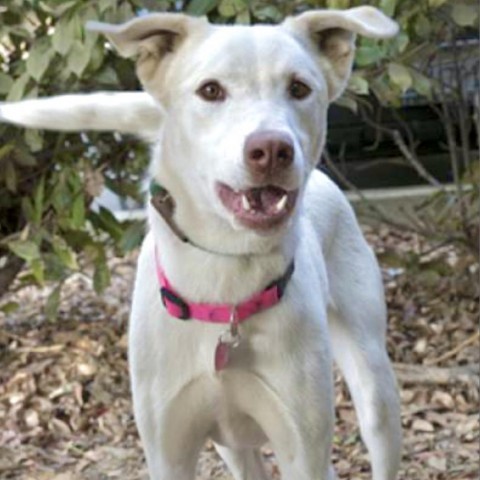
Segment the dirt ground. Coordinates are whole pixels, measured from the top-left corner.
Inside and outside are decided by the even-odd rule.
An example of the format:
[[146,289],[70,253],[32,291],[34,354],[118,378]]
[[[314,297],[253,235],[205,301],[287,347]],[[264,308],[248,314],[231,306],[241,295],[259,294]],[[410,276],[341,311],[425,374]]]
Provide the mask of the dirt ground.
[[[62,480],[147,479],[144,458],[132,415],[127,366],[126,331],[135,259],[134,255],[125,259],[112,258],[113,284],[102,296],[95,295],[87,276],[76,274],[65,285],[58,321],[52,323],[46,319],[42,309],[49,289],[20,288],[2,303],[18,302],[19,308],[14,312],[0,315],[0,479]],[[403,461],[400,480],[466,480],[479,478],[479,340],[478,263],[470,256],[450,247],[438,249],[412,234],[395,232],[385,227],[374,230],[364,228],[381,261],[389,310],[388,348],[395,365],[401,389],[404,440]],[[348,393],[337,374],[337,423],[333,454],[336,469],[340,479],[370,479],[366,452],[360,440],[357,424]],[[207,445],[199,463],[198,479],[231,479],[211,447]],[[273,454],[267,447],[263,455],[274,479],[280,478]]]

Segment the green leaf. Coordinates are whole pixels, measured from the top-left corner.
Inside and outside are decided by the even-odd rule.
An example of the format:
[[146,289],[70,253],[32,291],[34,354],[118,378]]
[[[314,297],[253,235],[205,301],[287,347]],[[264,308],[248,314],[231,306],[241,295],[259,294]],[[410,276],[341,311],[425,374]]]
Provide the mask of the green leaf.
[[186,13],[193,15],[200,16],[207,14],[215,8],[219,2],[219,0],[192,0],[189,4],[186,9]]
[[15,163],[21,166],[26,167],[33,167],[37,165],[38,163],[36,158],[28,152],[23,149],[25,148],[20,148],[15,150]]
[[247,8],[245,10],[237,15],[235,19],[235,23],[241,25],[250,25],[251,23],[251,17],[250,12]]
[[352,98],[346,95],[343,95],[334,102],[335,104],[339,106],[347,109],[351,111],[356,114],[357,112],[358,114],[358,103]]
[[73,23],[65,18],[61,18],[60,21],[55,24],[55,28],[54,32],[52,36],[52,45],[55,51],[63,56],[67,54],[72,46],[74,42],[75,38],[75,31]]
[[145,234],[145,222],[134,222],[125,230],[121,239],[119,246],[123,252],[128,252],[140,246]]
[[47,36],[36,41],[29,53],[26,63],[26,69],[29,75],[38,82],[41,80],[45,72],[49,66],[50,61],[54,54]]
[[231,18],[244,11],[248,8],[246,4],[243,0],[221,0],[218,8],[220,15],[226,18]]
[[378,62],[383,56],[383,53],[381,49],[377,44],[373,46],[361,46],[356,50],[355,61],[357,65],[361,67],[374,64]]
[[283,17],[283,15],[279,8],[273,5],[270,5],[265,7],[259,8],[255,8],[254,13],[257,18],[262,21],[269,22],[273,22],[273,23],[281,21]]
[[12,87],[14,83],[13,79],[8,75],[5,73],[0,71],[0,94],[4,95],[8,94]]
[[350,7],[350,0],[327,0],[327,7],[330,9],[345,9]]
[[11,153],[14,149],[14,145],[10,143],[11,144],[2,145],[4,146],[0,147],[0,160],[2,159]]
[[110,284],[110,274],[107,263],[106,258],[103,254],[95,263],[95,268],[94,272],[93,281],[94,288],[97,293],[100,293],[104,291],[106,287]]
[[349,79],[348,89],[353,93],[360,95],[368,95],[369,91],[369,85],[368,81],[355,71]]
[[38,130],[34,129],[27,129],[26,131],[25,129],[24,137],[27,144],[31,152],[37,152],[42,149],[43,145],[43,137]]
[[400,88],[403,93],[410,88],[413,83],[412,76],[408,68],[400,64],[392,62],[388,66],[388,73],[390,78],[392,82]]
[[437,8],[441,6],[450,0],[428,0],[428,3],[430,7]]
[[55,252],[47,252],[42,255],[42,261],[45,273],[45,276],[49,281],[58,282],[65,278],[68,273],[65,266],[59,257]]
[[35,215],[31,199],[27,197],[23,197],[21,200],[21,205],[23,214],[28,221],[32,221],[32,223],[35,219]]
[[118,1],[119,5],[117,9],[117,22],[125,22],[132,19],[131,18],[136,15],[135,14],[130,3],[131,2],[119,2]]
[[85,221],[85,203],[83,195],[78,195],[75,199],[72,206],[71,215],[71,227],[74,229],[80,229],[83,225]]
[[110,211],[104,207],[100,207],[100,209],[97,215],[92,217],[92,219],[96,226],[108,233],[115,241],[119,241],[123,234],[123,229],[120,223]]
[[479,11],[478,13],[479,6],[459,3],[455,3],[452,7],[452,12],[451,10],[452,17],[456,24],[462,27],[475,26],[477,22]]
[[430,21],[427,17],[426,15],[419,15],[415,22],[415,31],[419,36],[423,38],[427,38],[430,34],[432,29],[432,26]]
[[387,15],[391,17],[393,17],[394,16],[397,0],[381,0],[380,3],[380,9]]
[[[57,1],[45,2],[41,2],[41,8],[49,13],[53,14],[57,17],[59,17],[66,13],[70,9],[78,5],[78,0],[72,0],[68,1],[62,0],[55,0]],[[37,3],[39,2],[34,2]]]
[[397,91],[393,89],[391,83],[388,79],[387,74],[383,74],[373,79],[370,83],[370,88],[377,98],[382,105],[400,106],[401,102]]
[[117,4],[118,0],[100,0],[100,2],[98,4],[99,11],[102,13],[109,9],[116,9]]
[[45,314],[50,321],[55,320],[57,316],[61,298],[61,290],[62,286],[61,284],[55,288],[50,294],[46,302],[45,307]]
[[[92,20],[96,20],[98,19],[98,15],[97,8],[94,7],[93,4],[89,4],[89,2],[85,2],[85,5],[82,12],[81,11],[80,20],[83,26],[84,25],[89,21]],[[92,33],[95,38],[98,34],[94,32],[89,32],[87,36],[88,36]]]
[[39,86],[35,85],[33,87],[29,89],[25,92],[24,99],[33,99],[38,98],[38,94],[39,92],[38,87]]
[[94,242],[90,234],[84,231],[78,230],[66,230],[62,232],[62,236],[71,248],[79,250],[83,250],[87,249],[87,246],[91,246]]
[[105,61],[106,53],[104,46],[96,43],[90,49],[90,59],[88,65],[89,69],[93,72],[101,68]]
[[29,73],[24,72],[20,77],[13,81],[13,85],[6,99],[7,102],[12,102],[20,100],[23,97],[25,89],[30,79]]
[[96,81],[97,81],[99,85],[108,85],[115,86],[119,84],[120,82],[116,71],[111,67],[108,66],[106,67],[100,71],[96,77]]
[[432,82],[429,78],[418,72],[412,70],[413,83],[413,87],[419,94],[428,98],[432,97],[432,91],[433,87]]
[[398,54],[399,53],[403,53],[406,49],[410,43],[410,39],[407,33],[402,31],[396,37],[393,41],[392,43],[396,46]]
[[219,12],[223,17],[228,18],[235,16],[237,12],[236,11],[233,0],[222,0],[220,3],[219,8]]
[[43,174],[35,190],[33,198],[33,207],[32,205],[33,213],[33,220],[36,225],[40,225],[43,216],[45,193],[45,178]]
[[64,266],[71,270],[78,270],[78,265],[77,261],[76,256],[72,249],[71,250],[62,239],[58,237],[54,237],[52,244],[53,244],[54,251]]
[[40,258],[40,253],[38,245],[32,241],[28,240],[17,240],[8,243],[8,246],[13,253],[19,257],[30,263],[34,260]]
[[6,161],[4,167],[5,183],[7,188],[10,192],[15,193],[17,192],[17,184],[18,180],[16,170],[14,164],[10,161]]
[[73,44],[73,45],[69,52],[67,63],[69,70],[79,77],[82,75],[89,62],[90,58],[91,51],[77,39]]
[[32,270],[33,277],[34,277],[38,284],[42,285],[45,281],[45,267],[41,259],[40,258],[36,258],[30,262],[30,267]]
[[16,302],[11,301],[5,303],[0,306],[0,311],[7,315],[13,313],[19,309],[20,305]]

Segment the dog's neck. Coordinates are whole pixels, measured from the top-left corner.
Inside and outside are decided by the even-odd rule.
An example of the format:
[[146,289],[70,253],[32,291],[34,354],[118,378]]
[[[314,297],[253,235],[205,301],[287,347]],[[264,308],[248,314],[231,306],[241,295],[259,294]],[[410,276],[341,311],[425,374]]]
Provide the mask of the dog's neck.
[[240,253],[242,252],[230,252],[218,246],[217,248],[208,248],[197,243],[187,236],[177,224],[174,217],[175,211],[175,201],[170,192],[156,181],[152,180],[150,184],[150,202],[157,212],[162,218],[171,231],[182,243],[186,243],[192,247],[213,255],[232,257],[238,257],[264,255],[264,253],[254,252]]
[[[222,232],[214,229],[216,240],[214,246],[204,240],[208,235],[195,235],[195,231],[179,226],[177,222],[177,211],[173,213],[171,221],[167,221],[151,203],[148,207],[149,222],[154,239],[157,246],[163,267],[172,284],[176,286],[180,293],[192,300],[200,300],[207,299],[212,302],[241,301],[255,291],[270,283],[273,279],[278,278],[286,271],[294,256],[295,241],[292,228],[283,238],[281,242],[269,249],[240,249],[237,243],[233,248],[222,237]],[[203,217],[196,219],[195,223],[202,226],[202,232],[212,223],[209,212],[198,212]]]
[[262,256],[285,251],[285,245],[292,245],[292,224],[297,220],[293,218],[280,230],[263,234],[251,230],[234,228],[227,221],[216,214],[214,209],[208,208],[209,200],[201,197],[201,192],[195,190],[195,187],[187,187],[181,182],[177,181],[177,175],[167,162],[154,162],[152,170],[152,181],[150,187],[151,203],[175,236],[183,242],[204,251],[218,256],[246,258],[258,256]]

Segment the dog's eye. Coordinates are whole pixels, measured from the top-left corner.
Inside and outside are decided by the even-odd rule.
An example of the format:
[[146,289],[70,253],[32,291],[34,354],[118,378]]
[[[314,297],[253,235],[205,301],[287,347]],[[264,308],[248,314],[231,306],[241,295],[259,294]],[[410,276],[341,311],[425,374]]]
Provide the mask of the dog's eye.
[[216,81],[209,81],[204,84],[197,90],[197,94],[206,101],[213,102],[219,102],[225,100],[226,96],[226,92],[224,88]]
[[301,100],[309,96],[312,91],[310,87],[304,83],[298,80],[293,80],[289,86],[289,93],[292,98],[297,100]]

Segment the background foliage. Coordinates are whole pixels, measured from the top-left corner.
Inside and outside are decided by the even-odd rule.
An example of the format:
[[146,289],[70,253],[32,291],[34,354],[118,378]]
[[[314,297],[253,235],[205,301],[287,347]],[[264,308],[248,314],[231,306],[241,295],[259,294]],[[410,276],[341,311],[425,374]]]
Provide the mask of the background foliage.
[[[71,272],[88,270],[92,264],[95,290],[102,291],[110,281],[106,263],[107,252],[113,247],[117,253],[127,252],[139,244],[143,226],[134,222],[120,222],[107,210],[94,203],[104,185],[122,197],[142,202],[142,178],[147,159],[146,149],[133,139],[111,134],[61,134],[19,129],[0,124],[0,296],[9,287],[24,265],[28,267],[20,277],[21,284],[54,281],[58,287],[54,289],[47,306],[47,313],[54,315],[58,304],[61,285]],[[234,23],[279,22],[286,16],[311,8],[345,8],[367,3],[354,0],[299,0],[295,1],[197,0],[186,1],[154,0],[76,0],[64,1],[10,0],[7,7],[0,7],[0,99],[10,101],[69,92],[104,90],[133,90],[139,88],[131,62],[118,57],[97,34],[83,31],[86,20],[99,19],[110,22],[121,22],[145,11],[183,11],[195,15],[208,15],[213,22]],[[414,91],[433,103],[441,88],[429,75],[427,65],[440,43],[456,37],[478,23],[478,6],[475,0],[377,0],[369,2],[398,20],[403,31],[392,41],[359,40],[356,61],[357,68],[350,83],[349,92],[340,102],[357,112],[361,96],[371,94],[385,104],[401,106],[403,93]],[[470,102],[469,96],[450,87],[446,93],[457,102]],[[468,129],[472,127],[472,117],[467,112]],[[4,305],[4,310],[14,306]]]

